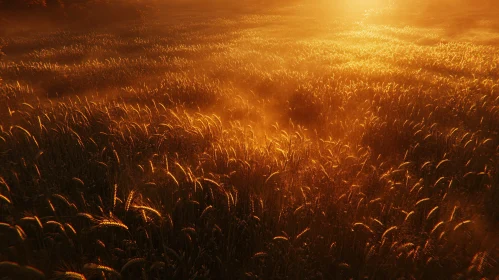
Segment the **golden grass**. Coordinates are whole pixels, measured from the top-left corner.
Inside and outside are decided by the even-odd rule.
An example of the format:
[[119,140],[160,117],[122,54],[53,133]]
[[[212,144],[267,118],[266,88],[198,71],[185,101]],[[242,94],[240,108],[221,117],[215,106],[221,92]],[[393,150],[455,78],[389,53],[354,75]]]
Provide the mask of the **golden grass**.
[[493,279],[498,276],[497,222],[499,215],[498,201],[499,89],[498,47],[493,42],[449,36],[441,29],[320,20],[297,12],[297,7],[265,14],[183,19],[174,23],[152,18],[139,24],[129,23],[91,32],[67,30],[0,38],[5,54],[0,61],[0,238],[0,268],[20,273],[34,266],[47,278],[86,279],[238,279],[246,277],[258,279],[379,279],[484,278]]

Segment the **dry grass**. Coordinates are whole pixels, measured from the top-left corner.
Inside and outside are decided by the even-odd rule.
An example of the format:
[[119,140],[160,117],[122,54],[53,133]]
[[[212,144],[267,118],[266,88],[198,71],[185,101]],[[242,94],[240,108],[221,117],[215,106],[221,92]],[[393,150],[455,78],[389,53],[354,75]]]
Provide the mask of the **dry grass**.
[[498,277],[499,173],[497,169],[499,140],[499,48],[483,37],[449,37],[443,29],[324,21],[298,13],[280,10],[265,14],[202,18],[192,17],[176,23],[157,19],[91,31],[56,31],[46,34],[22,34],[0,39],[4,55],[0,61],[0,234],[0,274],[15,279],[55,278],[66,279],[244,279],[429,279]]

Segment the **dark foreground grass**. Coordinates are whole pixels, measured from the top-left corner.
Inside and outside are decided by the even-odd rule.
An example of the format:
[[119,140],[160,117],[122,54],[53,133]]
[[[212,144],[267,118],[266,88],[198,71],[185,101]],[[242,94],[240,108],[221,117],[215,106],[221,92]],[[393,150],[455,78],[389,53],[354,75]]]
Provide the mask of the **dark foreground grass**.
[[6,279],[371,279],[496,279],[499,275],[498,223],[499,219],[498,151],[499,143],[499,50],[493,39],[499,37],[484,24],[481,28],[452,37],[442,29],[328,21],[288,11],[265,14],[210,18],[187,15],[180,24],[168,18],[89,31],[56,31],[46,34],[23,34],[1,38],[4,55],[0,61],[0,234],[0,275]]

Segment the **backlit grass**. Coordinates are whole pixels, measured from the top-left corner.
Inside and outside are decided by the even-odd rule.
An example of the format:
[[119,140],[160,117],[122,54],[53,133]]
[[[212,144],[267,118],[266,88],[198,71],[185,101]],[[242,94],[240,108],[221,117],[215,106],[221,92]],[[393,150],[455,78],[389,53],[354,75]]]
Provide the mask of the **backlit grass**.
[[157,19],[94,30],[64,30],[38,34],[20,34],[1,38],[3,56],[0,61],[0,222],[0,273],[11,279],[330,279],[473,279],[498,277],[499,161],[499,65],[498,36],[485,25],[474,34],[449,35],[444,28],[387,26],[365,21],[326,20],[297,13],[278,11],[266,14],[185,19],[181,22]]

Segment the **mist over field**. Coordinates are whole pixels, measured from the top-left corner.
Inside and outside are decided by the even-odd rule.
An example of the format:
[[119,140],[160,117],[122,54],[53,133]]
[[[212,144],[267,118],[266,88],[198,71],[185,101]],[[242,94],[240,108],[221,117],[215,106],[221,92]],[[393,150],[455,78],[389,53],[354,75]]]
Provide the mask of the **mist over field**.
[[499,279],[499,6],[496,1],[322,0],[299,1],[115,0],[0,0],[0,279],[420,279]]

